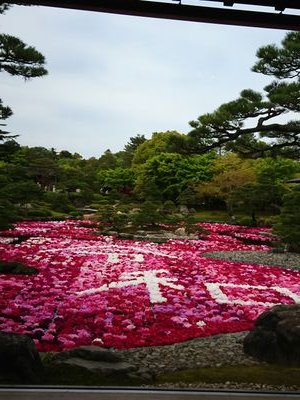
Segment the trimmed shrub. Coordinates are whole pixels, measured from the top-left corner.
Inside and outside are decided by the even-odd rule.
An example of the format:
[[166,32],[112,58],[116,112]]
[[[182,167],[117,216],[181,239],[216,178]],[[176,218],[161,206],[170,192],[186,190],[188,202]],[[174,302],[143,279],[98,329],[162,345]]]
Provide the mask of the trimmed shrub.
[[281,213],[278,218],[279,223],[274,226],[274,232],[279,235],[282,240],[287,246],[289,251],[296,252],[300,252],[300,190],[295,189],[288,194],[284,196],[283,201],[283,205]]

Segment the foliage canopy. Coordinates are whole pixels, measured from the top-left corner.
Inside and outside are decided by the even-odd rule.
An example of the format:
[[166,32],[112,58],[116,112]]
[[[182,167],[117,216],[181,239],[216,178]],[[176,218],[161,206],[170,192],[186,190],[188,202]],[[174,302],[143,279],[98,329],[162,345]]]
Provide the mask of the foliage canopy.
[[[292,119],[300,109],[300,32],[287,33],[281,47],[271,45],[260,48],[257,53],[258,61],[251,70],[260,73],[273,76],[277,79],[264,88],[264,94],[248,89],[242,91],[239,98],[222,105],[212,113],[202,115],[196,120],[189,122],[193,129],[188,135],[194,140],[194,151],[203,152],[218,148],[233,149],[246,156],[269,156],[284,155],[291,157],[298,158],[300,153],[300,121]],[[279,117],[285,116],[285,119],[290,118],[287,122],[277,122]]]

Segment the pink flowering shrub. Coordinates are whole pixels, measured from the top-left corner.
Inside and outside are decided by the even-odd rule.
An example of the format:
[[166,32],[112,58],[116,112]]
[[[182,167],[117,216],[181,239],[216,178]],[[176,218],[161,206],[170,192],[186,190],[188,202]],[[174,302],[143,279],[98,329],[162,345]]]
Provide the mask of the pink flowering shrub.
[[[240,238],[247,237],[266,241],[266,229],[249,228],[224,224],[201,224],[209,234],[202,240],[171,240],[163,244],[156,244],[148,242],[124,241],[96,234],[96,228],[87,223],[71,221],[47,222],[25,222],[17,224],[13,230],[3,231],[0,242],[0,257],[1,261],[18,262],[35,268],[40,272],[33,276],[0,274],[0,331],[30,334],[41,351],[58,351],[82,345],[96,345],[121,349],[142,346],[162,345],[215,334],[248,330],[260,313],[276,304],[300,302],[299,272],[282,268],[206,258],[204,253],[213,251],[248,250],[262,251],[269,250],[268,246],[243,244]],[[20,243],[15,242],[18,235],[28,235],[28,239]]]

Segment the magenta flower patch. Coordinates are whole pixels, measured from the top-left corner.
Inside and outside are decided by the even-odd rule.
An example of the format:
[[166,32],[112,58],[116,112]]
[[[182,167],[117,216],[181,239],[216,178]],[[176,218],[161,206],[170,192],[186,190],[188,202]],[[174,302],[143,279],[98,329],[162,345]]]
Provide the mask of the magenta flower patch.
[[[89,224],[76,221],[57,222],[26,222],[17,224],[14,230],[2,232],[0,243],[0,260],[19,262],[36,268],[40,273],[33,275],[0,275],[1,296],[0,301],[0,330],[28,334],[33,338],[41,351],[58,351],[82,345],[96,345],[120,349],[141,346],[157,346],[215,334],[241,331],[250,329],[258,314],[278,303],[291,304],[300,302],[300,272],[275,267],[205,258],[205,252],[214,251],[247,250],[264,251],[268,246],[243,244],[242,238],[267,241],[266,230],[218,224],[202,224],[209,233],[204,240],[178,241],[171,240],[164,244],[118,240],[111,237],[99,236]],[[19,235],[27,235],[28,239],[19,244],[15,239]]]

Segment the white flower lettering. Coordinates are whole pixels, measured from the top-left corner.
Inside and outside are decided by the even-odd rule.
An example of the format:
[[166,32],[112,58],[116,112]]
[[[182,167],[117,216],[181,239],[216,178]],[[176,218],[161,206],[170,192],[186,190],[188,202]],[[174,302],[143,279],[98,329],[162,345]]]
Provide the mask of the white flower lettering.
[[231,304],[251,306],[252,305],[261,305],[269,307],[276,305],[277,303],[266,302],[249,300],[235,299],[229,299],[227,295],[221,290],[221,286],[226,287],[233,288],[250,289],[254,289],[258,290],[267,291],[273,290],[279,293],[291,298],[295,303],[300,303],[300,296],[299,296],[288,289],[277,286],[272,286],[272,287],[257,285],[258,286],[253,286],[245,284],[218,283],[217,283],[204,283],[209,292],[211,296],[217,303],[222,304]]
[[142,271],[131,272],[122,274],[119,281],[103,285],[97,288],[88,289],[83,291],[77,292],[77,296],[82,296],[95,294],[115,288],[121,288],[131,286],[136,286],[141,284],[145,284],[148,291],[151,303],[162,303],[168,300],[162,296],[160,289],[160,285],[172,288],[178,290],[184,290],[184,287],[181,285],[176,285],[177,278],[158,276],[169,271],[162,269],[158,270]]

